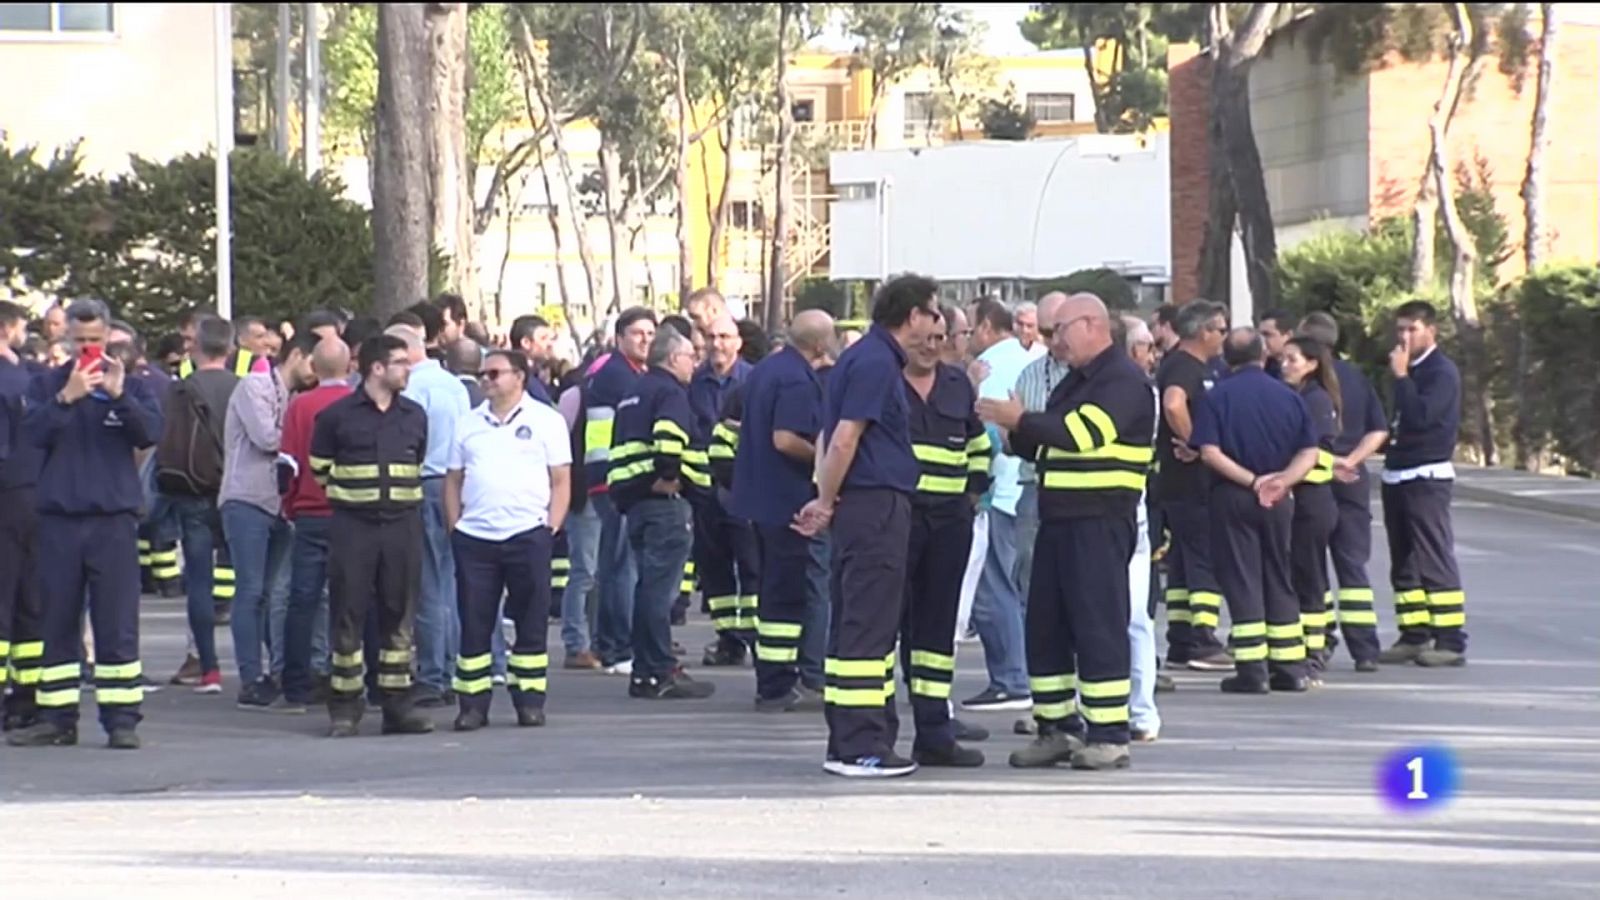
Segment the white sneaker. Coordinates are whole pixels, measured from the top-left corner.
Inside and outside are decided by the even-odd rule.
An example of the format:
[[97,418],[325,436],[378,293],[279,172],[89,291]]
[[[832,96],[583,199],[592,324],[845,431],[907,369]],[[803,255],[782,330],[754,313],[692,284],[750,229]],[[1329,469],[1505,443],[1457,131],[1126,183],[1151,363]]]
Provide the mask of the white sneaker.
[[824,772],[849,778],[890,778],[907,776],[917,771],[918,765],[914,762],[891,753],[887,758],[874,756],[849,759],[827,759],[824,764]]
[[626,676],[631,676],[633,671],[631,660],[625,660],[613,665],[605,667],[602,671],[606,674]]
[[495,674],[491,676],[491,683],[496,686],[504,686],[507,682],[507,676],[503,674]]

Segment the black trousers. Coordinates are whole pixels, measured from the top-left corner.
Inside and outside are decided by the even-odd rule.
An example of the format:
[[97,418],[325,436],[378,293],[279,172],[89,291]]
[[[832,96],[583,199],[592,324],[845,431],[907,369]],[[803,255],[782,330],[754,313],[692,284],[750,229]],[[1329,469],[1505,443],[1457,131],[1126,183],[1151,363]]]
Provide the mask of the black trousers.
[[1338,586],[1336,628],[1343,633],[1348,651],[1353,659],[1376,661],[1380,652],[1374,594],[1367,569],[1372,547],[1372,481],[1364,464],[1358,470],[1359,480],[1348,484],[1336,481],[1331,485],[1338,512],[1338,520],[1329,541],[1329,552]]
[[900,637],[900,662],[906,678],[916,729],[916,746],[924,748],[944,748],[956,742],[949,703],[955,670],[954,631],[959,608],[961,587],[973,539],[974,511],[965,496],[931,506],[913,503],[911,510],[905,607]]
[[364,638],[369,616],[377,619],[377,688],[387,701],[399,700],[412,686],[413,626],[422,566],[423,528],[420,508],[398,516],[381,517],[335,510],[329,545],[331,676],[330,714],[337,719],[359,717],[362,707]]
[[570,577],[570,554],[566,532],[564,531],[554,536],[551,549],[549,613],[551,618],[559,620],[562,602]]
[[1291,544],[1291,581],[1298,599],[1302,631],[1310,667],[1321,668],[1321,654],[1326,648],[1327,627],[1331,618],[1328,608],[1326,558],[1330,538],[1338,521],[1338,510],[1330,484],[1301,484],[1295,488]]
[[1403,642],[1420,644],[1432,640],[1438,649],[1466,652],[1465,599],[1454,551],[1453,529],[1450,508],[1453,486],[1452,480],[1416,479],[1396,485],[1383,484],[1382,494],[1391,560],[1391,579],[1395,594],[1396,615]]
[[[755,644],[761,577],[761,552],[754,528],[749,522],[729,515],[716,497],[707,497],[694,502],[694,527],[693,568],[686,571],[685,582],[697,579],[719,639],[751,645]],[[685,606],[687,594],[681,594],[680,603]]]
[[163,529],[154,523],[147,522],[140,525],[137,542],[141,572],[141,587],[146,593],[171,592],[180,584],[182,571],[179,556],[177,540],[163,535]]
[[893,670],[897,637],[901,627],[906,577],[906,554],[910,538],[910,502],[907,495],[893,490],[852,490],[839,496],[832,521],[831,614],[828,651],[825,661],[825,715],[829,730],[828,757],[847,759],[892,754],[899,724],[894,709],[895,680]]
[[1163,506],[1166,526],[1172,537],[1167,559],[1168,576],[1166,594],[1168,625],[1167,637],[1169,662],[1180,663],[1221,652],[1222,646],[1215,633],[1219,625],[1223,594],[1213,567],[1210,518],[1204,500],[1167,501]]
[[1254,491],[1229,482],[1219,482],[1211,490],[1213,561],[1227,601],[1232,622],[1230,643],[1239,676],[1265,681],[1269,668],[1299,677],[1306,675],[1306,652],[1298,599],[1292,585],[1290,560],[1295,503],[1288,497],[1270,509],[1261,506]]
[[756,525],[762,561],[757,642],[754,655],[758,697],[772,699],[784,696],[800,681],[799,660],[807,613],[815,604],[829,602],[814,589],[818,582],[812,575],[813,567],[821,568],[813,555],[812,545],[817,539],[799,534],[787,525]]
[[101,724],[107,731],[135,726],[141,719],[142,698],[139,623],[140,592],[137,541],[138,519],[132,512],[123,514],[75,516],[45,515],[38,516],[38,571],[42,604],[44,652],[37,697],[40,717],[60,725],[75,725],[79,716],[81,668],[81,625],[86,590],[95,645],[94,683]]
[[0,490],[0,694],[7,693],[4,712],[7,718],[30,719],[36,712],[35,696],[39,682],[44,653],[42,607],[39,587],[38,526],[33,487]]
[[1026,616],[1026,648],[1034,715],[1041,735],[1056,732],[1084,733],[1089,743],[1128,744],[1131,683],[1129,564],[1137,544],[1136,521],[1132,514],[1125,519],[1101,517],[1043,521],[1037,539]]
[[551,599],[551,564],[553,539],[549,528],[541,526],[501,541],[487,541],[456,531],[450,535],[455,564],[461,635],[453,686],[462,709],[489,710],[492,694],[492,642],[494,630],[500,623],[500,601],[504,594],[504,614],[514,623],[516,636],[507,661],[507,684],[516,708],[544,708],[548,666],[547,637]]

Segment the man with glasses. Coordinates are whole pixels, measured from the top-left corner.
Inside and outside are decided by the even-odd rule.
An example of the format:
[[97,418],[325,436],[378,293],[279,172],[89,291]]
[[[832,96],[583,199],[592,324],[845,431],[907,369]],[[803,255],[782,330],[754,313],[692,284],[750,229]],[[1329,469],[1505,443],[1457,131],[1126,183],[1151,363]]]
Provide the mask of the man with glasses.
[[929,333],[942,326],[936,281],[907,274],[885,282],[875,295],[870,332],[842,354],[826,382],[827,399],[816,479],[818,495],[797,513],[793,527],[809,537],[832,525],[832,613],[824,698],[829,734],[824,770],[844,777],[869,778],[908,776],[918,764],[895,753],[898,723],[894,713],[894,653],[902,618],[911,519],[910,503],[920,472],[910,443],[909,408],[903,375],[908,349],[925,341]]
[[379,646],[376,685],[383,699],[383,733],[431,733],[434,722],[414,708],[412,697],[412,627],[424,548],[422,466],[428,450],[429,419],[419,404],[401,395],[407,384],[412,357],[406,339],[385,334],[363,341],[358,358],[363,381],[360,388],[329,406],[315,421],[309,459],[312,474],[324,488],[333,513],[329,546],[332,671],[329,706],[332,737],[355,737],[363,711],[363,639],[368,614],[376,615]]
[[548,667],[547,638],[551,588],[552,534],[562,528],[568,504],[571,455],[565,421],[556,410],[526,394],[530,363],[519,350],[490,352],[481,374],[487,400],[459,422],[444,484],[445,511],[455,557],[462,630],[453,683],[461,706],[453,728],[469,732],[487,726],[492,692],[492,638],[501,620],[501,598],[505,596],[505,615],[515,623],[516,637],[508,659],[507,682],[520,727],[543,726]]

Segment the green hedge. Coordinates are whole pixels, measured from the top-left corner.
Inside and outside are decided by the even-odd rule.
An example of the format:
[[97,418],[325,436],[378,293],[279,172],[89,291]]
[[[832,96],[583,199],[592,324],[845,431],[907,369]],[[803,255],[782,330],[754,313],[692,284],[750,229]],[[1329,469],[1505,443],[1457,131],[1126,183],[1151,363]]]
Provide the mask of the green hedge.
[[[1562,467],[1592,475],[1600,473],[1600,268],[1591,264],[1545,267],[1522,279],[1513,292],[1515,313],[1524,327],[1528,342],[1522,394],[1528,401],[1525,411],[1527,452],[1551,454]],[[1520,355],[1506,366],[1502,382],[1514,384]]]
[[[19,291],[35,290],[67,297],[98,296],[108,301],[119,315],[152,334],[171,330],[183,311],[215,306],[214,158],[208,155],[186,155],[161,163],[134,157],[129,172],[107,179],[83,174],[74,147],[39,160],[31,148],[0,151],[0,281]],[[320,306],[363,311],[371,306],[373,241],[368,211],[343,197],[340,181],[324,173],[308,180],[297,168],[265,150],[241,149],[232,153],[233,312],[288,319]]]

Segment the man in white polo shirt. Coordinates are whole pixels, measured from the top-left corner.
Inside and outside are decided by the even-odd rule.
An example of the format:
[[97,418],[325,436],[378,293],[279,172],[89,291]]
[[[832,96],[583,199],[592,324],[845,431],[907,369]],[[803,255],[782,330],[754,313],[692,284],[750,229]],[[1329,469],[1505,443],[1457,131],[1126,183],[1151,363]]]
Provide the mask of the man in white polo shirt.
[[491,640],[498,623],[501,597],[505,594],[505,616],[514,622],[517,634],[508,662],[507,682],[520,726],[543,726],[548,662],[546,639],[551,595],[552,535],[561,528],[569,505],[571,449],[565,420],[556,410],[527,396],[528,360],[519,350],[496,350],[485,357],[481,374],[486,401],[459,420],[448,460],[443,499],[455,562],[462,635],[453,684],[460,706],[454,730],[471,731],[487,726],[492,687]]

